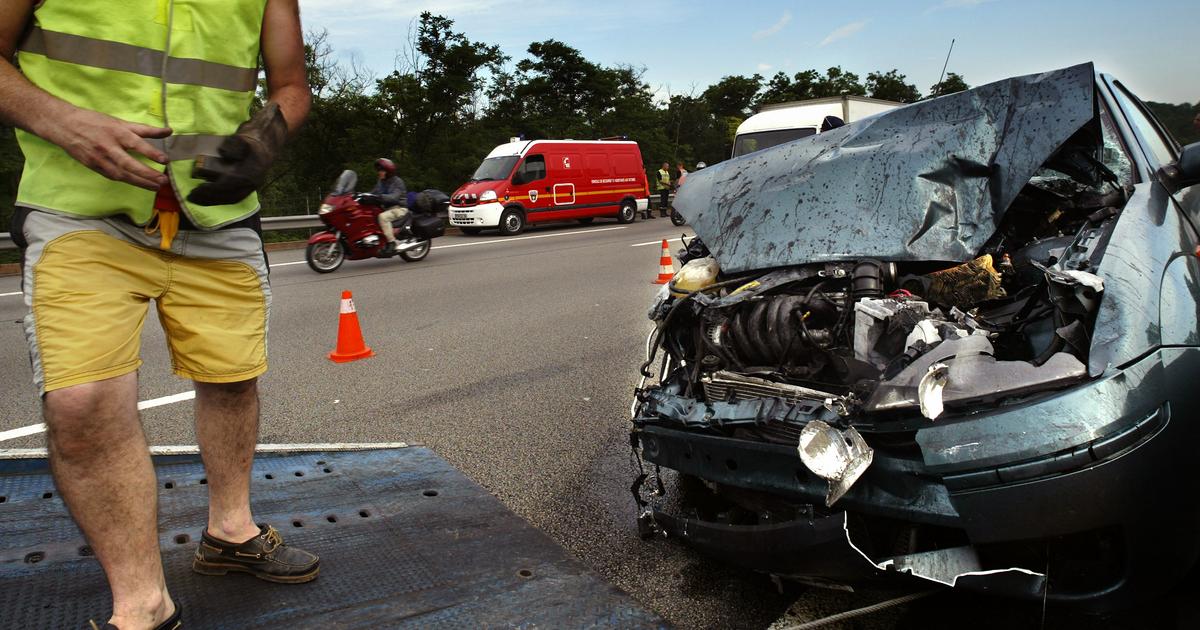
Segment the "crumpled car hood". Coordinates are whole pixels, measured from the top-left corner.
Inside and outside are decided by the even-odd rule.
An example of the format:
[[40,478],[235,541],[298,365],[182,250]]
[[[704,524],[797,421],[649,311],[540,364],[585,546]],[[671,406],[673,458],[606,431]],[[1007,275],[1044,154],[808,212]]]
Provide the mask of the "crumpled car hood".
[[1095,117],[1093,65],[1088,63],[1054,71],[1009,79],[886,112],[831,131],[755,153],[690,174],[675,201],[675,208],[687,219],[727,273],[790,265],[867,257],[897,261],[965,261],[973,258],[994,232],[1003,214],[1032,176],[1063,144]]

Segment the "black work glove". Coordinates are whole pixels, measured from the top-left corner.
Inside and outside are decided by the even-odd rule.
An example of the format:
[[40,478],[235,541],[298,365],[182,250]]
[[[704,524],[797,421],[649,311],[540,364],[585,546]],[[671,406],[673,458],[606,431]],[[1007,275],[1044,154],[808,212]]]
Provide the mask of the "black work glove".
[[225,205],[236,203],[247,197],[263,184],[269,169],[287,139],[288,127],[277,103],[268,103],[265,107],[239,126],[234,135],[227,137],[218,148],[218,156],[202,155],[197,157],[192,172],[192,177],[207,180],[188,195],[187,200],[201,206]]

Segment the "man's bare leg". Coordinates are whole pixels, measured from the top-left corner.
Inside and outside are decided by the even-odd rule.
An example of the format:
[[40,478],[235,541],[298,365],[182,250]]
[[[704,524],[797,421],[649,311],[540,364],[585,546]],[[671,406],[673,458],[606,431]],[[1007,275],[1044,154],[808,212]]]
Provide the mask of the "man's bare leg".
[[157,483],[137,409],[137,374],[132,374],[47,392],[42,409],[48,428],[48,446],[50,462],[57,489],[105,571],[113,596],[113,624],[124,630],[153,628],[173,614],[175,607],[166,588],[159,547],[157,524]]
[[258,436],[259,409],[256,379],[226,384],[196,383],[196,432],[208,479],[209,499],[208,533],[231,544],[244,542],[260,534],[252,516],[249,501],[250,474]]

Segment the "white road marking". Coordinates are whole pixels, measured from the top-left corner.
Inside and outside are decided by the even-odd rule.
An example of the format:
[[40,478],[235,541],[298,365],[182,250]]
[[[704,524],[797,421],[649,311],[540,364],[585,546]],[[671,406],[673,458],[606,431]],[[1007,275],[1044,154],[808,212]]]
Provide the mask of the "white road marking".
[[149,400],[139,402],[137,406],[138,410],[142,410],[195,399],[195,391],[188,391],[177,394]]
[[46,424],[37,424],[16,429],[0,432],[0,441],[5,441],[40,433],[46,430]]
[[[138,410],[142,410],[176,403],[194,399],[195,397],[195,391],[188,391],[177,394],[139,402],[137,406]],[[0,432],[0,442],[45,432],[47,426],[43,423]]]
[[[419,443],[393,442],[395,443],[329,443],[261,444],[256,446],[256,453],[284,453],[357,451],[407,448],[422,445]],[[44,448],[29,448],[27,449],[0,449],[0,460],[9,459],[45,458],[48,451]],[[197,445],[168,445],[166,446],[150,446],[150,455],[187,455],[200,453]]]
[[[660,245],[664,239],[629,245],[632,247],[637,247],[653,245]],[[674,238],[665,239],[669,242],[683,241],[681,237]]]

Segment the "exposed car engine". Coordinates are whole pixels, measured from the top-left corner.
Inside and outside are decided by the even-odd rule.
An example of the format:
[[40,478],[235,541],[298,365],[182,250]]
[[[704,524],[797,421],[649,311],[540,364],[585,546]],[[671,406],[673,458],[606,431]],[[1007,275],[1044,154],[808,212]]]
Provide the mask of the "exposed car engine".
[[[651,315],[658,323],[642,375],[649,377],[660,346],[664,351],[659,387],[639,389],[640,418],[771,442],[796,444],[804,427],[817,420],[841,431],[848,445],[858,438],[855,425],[918,419],[935,420],[948,408],[960,411],[1061,388],[1086,379],[1090,328],[1104,285],[1094,273],[1111,229],[1128,193],[1105,166],[1088,162],[1092,171],[1066,174],[1045,168],[1023,190],[982,252],[968,263],[893,262],[868,259],[800,265],[725,278],[699,238],[678,253],[685,266],[661,295]],[[852,484],[835,493],[831,479],[830,505]]]

